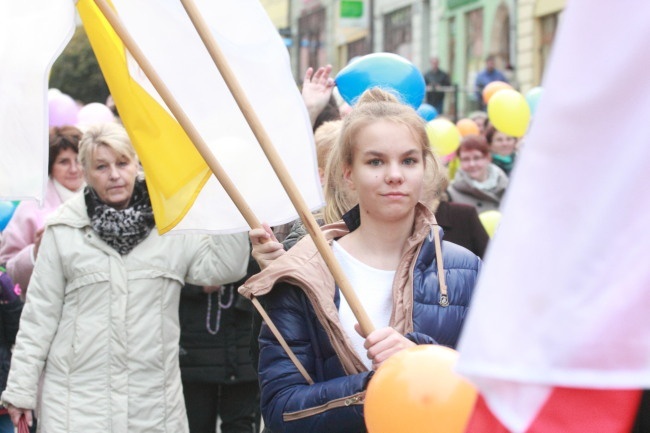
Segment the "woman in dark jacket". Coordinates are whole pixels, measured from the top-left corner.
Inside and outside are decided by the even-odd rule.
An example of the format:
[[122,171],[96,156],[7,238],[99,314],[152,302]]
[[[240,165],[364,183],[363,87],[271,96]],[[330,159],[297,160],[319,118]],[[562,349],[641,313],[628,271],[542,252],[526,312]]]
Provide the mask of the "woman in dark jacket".
[[208,286],[204,287],[188,284],[182,289],[179,313],[181,327],[180,348],[180,362],[183,390],[190,429],[190,433],[217,433],[217,418],[221,419],[220,432],[225,433],[252,433],[259,430],[259,388],[256,371],[253,367],[249,350],[251,334],[252,305],[236,292],[240,282],[223,286]]
[[[18,330],[20,317],[23,307],[23,303],[20,297],[20,288],[14,284],[3,266],[0,266],[0,392],[4,391],[7,381],[11,360],[11,349],[14,344]],[[5,408],[0,408],[0,433],[14,433],[14,427],[10,417]]]

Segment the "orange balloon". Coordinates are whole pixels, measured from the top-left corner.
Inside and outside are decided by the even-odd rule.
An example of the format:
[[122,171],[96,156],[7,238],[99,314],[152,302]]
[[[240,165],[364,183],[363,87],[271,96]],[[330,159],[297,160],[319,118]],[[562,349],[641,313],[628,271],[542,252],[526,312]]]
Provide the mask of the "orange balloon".
[[459,353],[453,350],[439,345],[420,345],[402,351],[394,355],[382,364],[370,382],[367,391],[364,409],[365,422],[369,433],[422,432],[433,433],[464,433],[476,400],[477,393],[470,383],[453,371]]
[[466,118],[458,120],[456,124],[459,131],[462,137],[469,135],[480,135],[480,130],[477,124],[473,120]]
[[499,81],[493,81],[486,85],[482,92],[483,99],[486,105],[492,96],[497,92],[504,89],[512,89],[511,85],[505,82]]

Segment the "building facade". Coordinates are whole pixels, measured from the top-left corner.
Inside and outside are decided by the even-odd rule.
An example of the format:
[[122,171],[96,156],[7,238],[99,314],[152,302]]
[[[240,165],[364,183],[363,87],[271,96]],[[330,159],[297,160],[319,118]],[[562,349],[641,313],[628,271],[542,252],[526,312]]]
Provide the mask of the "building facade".
[[449,73],[455,88],[446,99],[445,113],[451,117],[462,116],[478,107],[474,90],[474,80],[479,71],[483,69],[487,55],[495,55],[497,68],[504,70],[514,86],[523,92],[540,84],[566,0],[261,0],[284,39],[290,54],[295,78],[299,82],[308,66],[316,67],[331,63],[335,74],[353,58],[373,52],[390,52],[399,54],[413,62],[423,73],[428,71],[431,57],[439,57],[441,68]]
[[518,49],[517,76],[521,91],[525,92],[536,86],[541,85],[544,71],[545,71],[557,29],[561,19],[562,12],[566,4],[566,0],[519,0],[517,25]]

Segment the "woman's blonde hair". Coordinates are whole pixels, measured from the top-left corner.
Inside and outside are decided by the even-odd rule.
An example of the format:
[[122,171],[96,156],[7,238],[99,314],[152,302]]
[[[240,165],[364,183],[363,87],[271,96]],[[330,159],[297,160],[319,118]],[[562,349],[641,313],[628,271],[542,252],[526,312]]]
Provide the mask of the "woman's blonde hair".
[[435,201],[440,195],[445,176],[441,169],[441,164],[431,149],[425,127],[425,122],[410,106],[400,103],[396,97],[388,91],[378,88],[373,88],[364,92],[353,109],[344,119],[338,142],[331,151],[326,167],[325,186],[325,195],[326,205],[323,215],[326,223],[330,223],[341,219],[342,215],[358,203],[356,193],[348,188],[343,179],[343,174],[345,169],[352,166],[355,142],[359,131],[369,124],[382,120],[393,122],[407,127],[421,146],[423,159],[425,167],[425,186],[422,199],[426,201]]
[[424,177],[424,182],[421,200],[432,212],[436,211],[440,202],[445,200],[444,195],[449,183],[446,169],[437,158],[435,158],[433,153],[429,156],[427,156],[427,160]]
[[340,133],[342,124],[342,120],[339,119],[326,122],[317,128],[314,135],[317,157],[318,168],[324,170],[325,170],[330,152],[338,140]]
[[111,122],[92,125],[85,131],[79,145],[79,159],[84,170],[88,170],[92,162],[95,151],[101,146],[107,146],[119,155],[127,157],[132,162],[138,163],[138,157],[132,145],[129,137],[124,127],[116,123]]
[[339,140],[331,150],[328,158],[325,171],[324,190],[326,204],[322,214],[325,223],[329,224],[340,220],[344,214],[358,203],[358,199],[355,191],[349,189],[343,178],[343,165],[339,162],[341,157],[340,144]]

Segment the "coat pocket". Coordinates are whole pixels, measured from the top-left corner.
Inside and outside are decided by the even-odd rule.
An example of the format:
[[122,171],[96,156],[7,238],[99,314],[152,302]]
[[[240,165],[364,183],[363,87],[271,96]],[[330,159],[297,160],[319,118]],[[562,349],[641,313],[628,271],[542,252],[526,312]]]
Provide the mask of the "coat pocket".
[[77,366],[85,361],[88,356],[94,351],[96,345],[104,341],[101,337],[105,332],[100,329],[105,328],[108,317],[110,281],[108,272],[96,272],[82,275],[72,279],[66,284],[64,298],[58,328],[52,343],[48,357],[49,368],[55,368],[59,371],[68,374],[76,370]]

